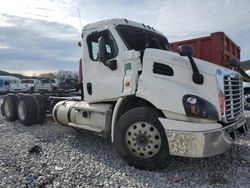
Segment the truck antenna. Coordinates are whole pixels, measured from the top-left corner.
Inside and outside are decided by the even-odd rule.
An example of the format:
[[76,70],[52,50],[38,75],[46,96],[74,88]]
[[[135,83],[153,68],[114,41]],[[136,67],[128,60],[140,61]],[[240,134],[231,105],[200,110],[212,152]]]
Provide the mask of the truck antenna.
[[81,19],[80,12],[79,8],[77,8],[78,12],[78,15],[81,29],[80,29],[82,33],[82,24]]

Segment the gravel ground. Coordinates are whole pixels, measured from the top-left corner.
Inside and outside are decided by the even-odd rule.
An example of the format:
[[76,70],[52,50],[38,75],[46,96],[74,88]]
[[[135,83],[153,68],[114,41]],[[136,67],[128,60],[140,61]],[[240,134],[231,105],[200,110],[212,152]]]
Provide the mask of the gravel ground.
[[72,128],[58,125],[49,118],[44,125],[36,125],[29,127],[24,127],[17,122],[11,123],[5,122],[0,116],[0,187],[171,187],[175,186],[190,187],[249,187],[250,181],[250,133],[234,144],[233,148],[222,155],[203,159],[198,159],[178,157],[172,157],[169,162],[169,165],[164,169],[155,172],[141,171],[126,165],[118,156],[114,146],[109,139],[100,137],[88,132],[79,132]]

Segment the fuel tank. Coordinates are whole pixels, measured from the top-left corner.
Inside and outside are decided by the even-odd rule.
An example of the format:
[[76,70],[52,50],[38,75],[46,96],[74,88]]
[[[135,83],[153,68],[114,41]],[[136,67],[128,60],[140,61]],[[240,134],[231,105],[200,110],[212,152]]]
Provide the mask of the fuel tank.
[[52,112],[53,118],[53,119],[60,124],[70,126],[74,126],[80,128],[86,129],[95,130],[98,132],[109,132],[110,130],[111,119],[112,113],[112,106],[111,104],[101,103],[90,104],[84,101],[59,101],[54,107]]

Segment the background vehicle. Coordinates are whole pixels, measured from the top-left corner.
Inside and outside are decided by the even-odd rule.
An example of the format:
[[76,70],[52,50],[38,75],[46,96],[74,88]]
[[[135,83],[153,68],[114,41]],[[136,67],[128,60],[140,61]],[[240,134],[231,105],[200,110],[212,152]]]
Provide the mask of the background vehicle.
[[32,93],[34,92],[35,84],[39,84],[41,82],[37,79],[23,79],[22,78],[21,83],[16,83],[10,84],[10,92],[15,92],[15,93],[17,92]]
[[7,94],[9,92],[10,84],[16,84],[20,83],[20,79],[16,77],[10,76],[0,76],[0,94]]
[[76,79],[68,79],[70,78],[63,80],[62,82],[58,84],[58,90],[61,91],[78,91],[79,89],[77,82],[78,84],[78,80]]
[[231,69],[234,69],[240,73],[243,77],[244,83],[243,81],[244,91],[245,105],[245,109],[250,110],[250,78],[248,74],[242,69],[238,65],[236,68],[232,67],[230,61],[235,60],[240,63],[240,47],[231,39],[224,33],[222,32],[214,32],[216,33],[212,33],[208,36],[197,38],[174,42],[169,45],[171,45],[171,49],[176,52],[178,51],[178,46],[183,45],[192,45],[195,50],[194,58],[195,57],[196,57],[200,59],[205,60],[218,65]]
[[[179,54],[171,51],[167,38],[161,33],[149,26],[124,19],[111,19],[89,24],[82,29],[82,40],[79,44],[82,48],[83,75],[83,79],[84,101],[79,98],[54,98],[62,101],[57,102],[53,109],[52,115],[55,121],[63,125],[88,130],[102,135],[109,136],[116,147],[119,154],[128,164],[140,169],[154,170],[165,167],[168,163],[169,155],[193,157],[207,157],[223,153],[230,147],[233,141],[247,132],[246,121],[244,115],[242,79],[240,73],[192,57],[194,48],[185,45],[179,47]],[[23,95],[18,97],[14,95],[9,95],[4,98],[3,107],[9,114],[5,113],[6,119],[13,121],[17,118],[23,125],[31,125],[35,123],[41,123],[40,115],[46,111],[44,105],[51,97],[44,98],[40,95]]]
[[195,50],[195,52],[194,57],[222,66],[230,69],[232,68],[230,64],[229,63],[231,59],[235,59],[240,62],[240,47],[231,39],[224,33],[222,32],[214,32],[216,33],[211,33],[210,36],[207,36],[196,38],[180,41],[170,43],[171,49],[176,52],[177,52],[178,46],[183,45],[191,45]]
[[58,79],[54,79],[50,78],[51,79],[43,79],[42,78],[41,83],[35,84],[35,91],[41,93],[45,93],[55,91],[57,90],[59,86],[58,83],[59,85],[59,81]]

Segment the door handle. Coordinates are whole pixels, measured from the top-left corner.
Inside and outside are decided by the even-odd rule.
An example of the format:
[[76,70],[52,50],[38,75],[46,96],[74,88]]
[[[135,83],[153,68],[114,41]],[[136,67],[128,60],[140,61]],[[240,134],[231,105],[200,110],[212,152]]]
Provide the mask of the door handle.
[[92,95],[92,85],[89,81],[87,84],[87,91],[89,95]]

